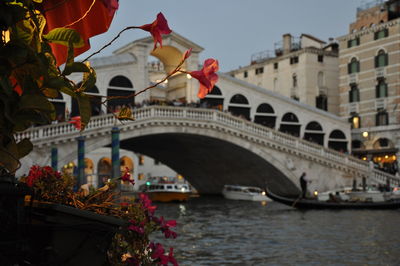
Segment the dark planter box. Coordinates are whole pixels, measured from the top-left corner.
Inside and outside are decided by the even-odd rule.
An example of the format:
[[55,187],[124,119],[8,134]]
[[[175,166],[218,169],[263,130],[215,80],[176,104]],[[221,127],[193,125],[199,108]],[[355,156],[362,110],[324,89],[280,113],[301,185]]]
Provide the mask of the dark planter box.
[[30,213],[32,223],[29,231],[28,244],[31,250],[31,255],[30,260],[35,265],[108,265],[106,251],[110,244],[112,238],[117,230],[127,222],[123,220],[108,216],[97,214],[96,213],[58,204],[41,203],[36,206],[31,207]]

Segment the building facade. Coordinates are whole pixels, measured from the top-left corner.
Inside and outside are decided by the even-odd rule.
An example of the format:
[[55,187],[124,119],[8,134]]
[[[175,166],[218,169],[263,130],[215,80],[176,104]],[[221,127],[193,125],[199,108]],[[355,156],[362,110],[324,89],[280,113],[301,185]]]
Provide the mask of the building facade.
[[339,101],[338,94],[338,45],[331,41],[329,44],[310,35],[306,34],[302,34],[299,38],[295,38],[289,34],[284,34],[281,42],[275,44],[275,50],[258,53],[252,56],[250,65],[233,70],[228,73],[231,76],[294,99],[304,103],[335,114],[339,113],[338,105]]
[[340,116],[348,118],[352,125],[352,148],[353,154],[363,159],[372,161],[378,167],[386,171],[394,173],[398,168],[397,159],[399,155],[400,139],[400,23],[400,0],[391,0],[389,1],[376,1],[365,4],[358,8],[355,22],[350,25],[348,34],[338,38],[339,43],[340,103]]

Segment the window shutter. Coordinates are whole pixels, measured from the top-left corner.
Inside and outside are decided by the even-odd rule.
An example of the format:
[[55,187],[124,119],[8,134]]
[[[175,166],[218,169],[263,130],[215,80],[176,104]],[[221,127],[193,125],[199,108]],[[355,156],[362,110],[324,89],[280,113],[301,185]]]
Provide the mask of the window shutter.
[[376,98],[379,98],[380,92],[379,94],[379,90],[380,84],[376,85]]
[[383,65],[387,66],[388,64],[388,54],[387,52],[384,56],[384,57],[385,64]]
[[360,72],[360,63],[358,60],[356,63],[357,68],[357,72]]
[[348,74],[351,74],[351,63],[349,63],[348,66]]

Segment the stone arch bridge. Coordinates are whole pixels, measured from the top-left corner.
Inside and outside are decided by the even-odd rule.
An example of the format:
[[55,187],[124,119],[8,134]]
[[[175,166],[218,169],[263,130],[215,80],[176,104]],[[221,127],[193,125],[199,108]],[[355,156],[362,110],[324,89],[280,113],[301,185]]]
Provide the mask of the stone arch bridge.
[[370,183],[386,183],[388,179],[394,185],[399,185],[398,178],[374,169],[370,169],[368,163],[353,157],[278,131],[217,110],[185,107],[151,106],[138,109],[133,113],[136,120],[122,123],[118,122],[112,114],[93,117],[84,132],[80,133],[70,124],[63,123],[30,129],[17,135],[17,139],[30,138],[34,145],[34,151],[23,159],[20,172],[24,172],[34,162],[42,165],[50,163],[51,147],[57,146],[60,165],[66,164],[76,158],[77,150],[77,137],[81,135],[86,136],[85,147],[86,153],[111,144],[111,129],[118,124],[120,131],[120,147],[129,150],[147,155],[167,165],[182,175],[203,194],[219,194],[224,184],[256,185],[262,187],[267,185],[271,190],[284,195],[294,195],[299,193],[298,179],[303,171],[307,172],[308,178],[312,181],[309,189],[323,191],[340,186],[350,186],[355,178],[359,184],[364,177]]

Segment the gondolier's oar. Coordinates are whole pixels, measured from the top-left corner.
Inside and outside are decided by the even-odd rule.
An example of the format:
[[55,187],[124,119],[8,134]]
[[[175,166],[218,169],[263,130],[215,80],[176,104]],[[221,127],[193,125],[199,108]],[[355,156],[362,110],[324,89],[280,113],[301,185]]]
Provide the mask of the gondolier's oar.
[[296,207],[295,206],[302,196],[300,193],[300,196],[293,202],[292,207]]

